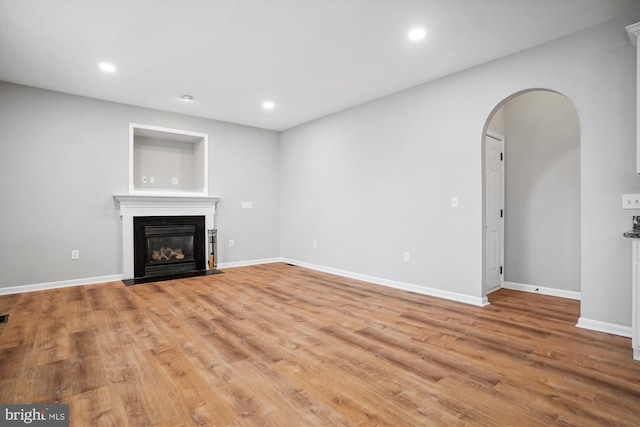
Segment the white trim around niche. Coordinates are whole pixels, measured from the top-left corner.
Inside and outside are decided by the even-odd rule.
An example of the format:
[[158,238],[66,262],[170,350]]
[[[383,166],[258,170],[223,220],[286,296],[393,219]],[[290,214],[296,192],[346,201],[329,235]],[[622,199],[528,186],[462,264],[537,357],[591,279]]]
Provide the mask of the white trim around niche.
[[[208,134],[204,133],[163,127],[136,123],[129,123],[129,194],[134,195],[161,196],[190,197],[202,197],[208,195],[208,184],[209,168],[208,161],[209,157],[208,140]],[[191,140],[189,139],[201,140],[203,145],[202,149],[201,164],[197,166],[201,171],[202,188],[190,190],[171,190],[164,188],[155,189],[151,188],[140,189],[135,187],[135,134],[136,130],[143,132],[147,131],[154,133],[167,135],[172,135],[178,140]]]

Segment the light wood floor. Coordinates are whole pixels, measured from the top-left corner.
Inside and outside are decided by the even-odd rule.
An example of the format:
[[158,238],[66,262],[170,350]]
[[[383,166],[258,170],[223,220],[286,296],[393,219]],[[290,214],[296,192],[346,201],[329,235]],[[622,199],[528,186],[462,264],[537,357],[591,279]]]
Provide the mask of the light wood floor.
[[579,313],[578,301],[501,290],[490,296],[491,306],[480,308],[359,282],[284,264],[268,265],[230,269],[221,275],[124,287],[120,282],[13,295],[0,297],[0,314],[10,314],[9,323],[0,326],[0,403],[70,403],[71,426],[189,426],[196,425],[245,426],[454,426],[458,425],[517,426],[567,425],[586,426],[637,426],[640,421],[640,363],[632,360],[630,339],[575,328]]

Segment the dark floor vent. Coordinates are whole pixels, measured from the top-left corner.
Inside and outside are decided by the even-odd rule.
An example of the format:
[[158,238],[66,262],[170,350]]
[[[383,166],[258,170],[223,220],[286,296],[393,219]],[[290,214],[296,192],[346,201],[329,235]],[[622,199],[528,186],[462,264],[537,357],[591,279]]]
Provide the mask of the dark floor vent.
[[0,315],[0,324],[5,323],[7,323],[9,315],[7,314],[5,315]]

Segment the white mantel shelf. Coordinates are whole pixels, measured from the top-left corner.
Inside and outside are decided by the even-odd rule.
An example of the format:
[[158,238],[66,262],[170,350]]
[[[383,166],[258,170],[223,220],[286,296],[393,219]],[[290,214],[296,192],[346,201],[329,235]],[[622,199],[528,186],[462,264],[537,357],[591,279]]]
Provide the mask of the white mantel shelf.
[[[133,218],[149,216],[205,216],[205,231],[215,228],[215,213],[216,203],[221,199],[217,197],[192,196],[154,195],[128,195],[113,195],[114,199],[120,204],[120,214],[122,221],[122,236],[123,276],[126,280],[134,278],[134,268],[133,251],[134,241]],[[204,242],[208,241],[208,235],[204,235]]]
[[221,199],[217,197],[191,196],[162,195],[113,195],[114,199],[120,203],[121,207],[142,206],[150,206],[154,207],[167,206],[205,206],[214,205]]

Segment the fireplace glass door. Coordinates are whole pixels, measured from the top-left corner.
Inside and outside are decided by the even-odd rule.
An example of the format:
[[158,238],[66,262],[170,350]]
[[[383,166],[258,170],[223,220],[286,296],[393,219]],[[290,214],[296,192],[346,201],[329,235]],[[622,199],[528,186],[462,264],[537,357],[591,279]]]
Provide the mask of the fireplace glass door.
[[183,217],[134,217],[134,263],[135,277],[143,277],[169,275],[205,270],[204,223],[204,217]]

